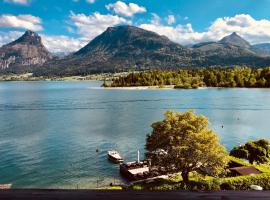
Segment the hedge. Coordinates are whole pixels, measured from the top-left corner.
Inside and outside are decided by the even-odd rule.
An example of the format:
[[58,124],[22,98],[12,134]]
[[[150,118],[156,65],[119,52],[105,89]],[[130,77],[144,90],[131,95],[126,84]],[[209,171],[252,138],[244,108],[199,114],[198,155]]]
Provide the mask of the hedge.
[[187,190],[191,191],[202,190],[250,190],[250,186],[253,185],[257,185],[261,186],[265,190],[270,190],[270,173],[265,173],[261,174],[252,176],[241,176],[237,177],[223,178],[210,180],[204,181],[206,180],[198,181],[190,181],[186,183],[182,181],[178,183],[171,183],[165,180],[164,181],[160,181],[149,184],[143,183],[145,184],[139,184],[131,186],[124,189],[141,190]]
[[261,174],[252,176],[243,176],[227,178],[221,179],[220,189],[229,190],[249,190],[251,185],[258,185],[262,187],[263,187],[264,190],[270,190],[270,173],[265,173]]

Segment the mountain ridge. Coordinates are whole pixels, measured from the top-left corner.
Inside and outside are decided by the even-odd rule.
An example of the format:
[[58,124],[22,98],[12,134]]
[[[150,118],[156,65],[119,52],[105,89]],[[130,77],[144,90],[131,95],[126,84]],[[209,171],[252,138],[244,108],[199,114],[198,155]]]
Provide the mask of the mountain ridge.
[[[131,69],[143,70],[152,68],[156,66],[156,68],[168,69],[176,66],[179,67],[187,66],[192,64],[190,58],[196,53],[191,50],[171,41],[166,36],[161,36],[156,33],[132,26],[119,26],[115,27],[110,27],[105,31],[87,44],[86,46],[73,54],[61,60],[54,60],[48,63],[47,66],[51,72],[54,65],[58,69],[56,73],[62,73],[66,71],[68,73],[73,70],[75,73],[89,73],[98,72],[121,71],[128,71]],[[98,67],[102,65],[102,69]],[[194,56],[194,63],[196,59]]]
[[[0,57],[1,55],[1,49],[6,48],[5,46],[27,45],[30,47],[38,47],[44,53],[38,54],[33,58],[44,58],[32,66],[30,61],[28,68],[17,65],[15,68],[11,67],[1,71],[13,71],[18,72],[29,70],[40,76],[49,76],[54,75],[58,76],[67,75],[80,75],[92,73],[111,72],[117,72],[135,70],[162,69],[177,69],[185,67],[194,67],[225,66],[242,65],[254,67],[270,65],[270,58],[268,54],[258,50],[254,50],[252,45],[242,38],[236,33],[227,36],[216,42],[208,42],[196,44],[191,48],[183,46],[170,40],[166,37],[158,34],[154,32],[145,30],[134,26],[125,25],[125,26],[108,27],[103,33],[99,35],[78,51],[67,56],[61,57],[55,57],[44,47],[38,34],[28,31],[20,38],[0,48]],[[3,52],[0,58],[0,65],[3,61]],[[31,60],[31,56],[28,58]]]
[[192,46],[193,49],[197,49],[209,55],[214,54],[225,54],[230,57],[230,56],[235,57],[236,55],[240,55],[264,57],[270,57],[270,52],[263,48],[266,46],[254,45],[252,45],[247,41],[240,36],[235,32],[233,32],[233,33],[229,35],[224,37],[220,40],[216,42],[212,41],[199,43]]

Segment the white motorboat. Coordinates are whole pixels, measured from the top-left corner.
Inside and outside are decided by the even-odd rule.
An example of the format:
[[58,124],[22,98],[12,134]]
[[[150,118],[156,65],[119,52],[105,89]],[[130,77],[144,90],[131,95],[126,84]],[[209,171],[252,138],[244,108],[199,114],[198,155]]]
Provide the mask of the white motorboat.
[[110,151],[109,150],[107,154],[109,159],[114,162],[117,163],[123,162],[123,158],[121,156],[117,151],[113,150]]

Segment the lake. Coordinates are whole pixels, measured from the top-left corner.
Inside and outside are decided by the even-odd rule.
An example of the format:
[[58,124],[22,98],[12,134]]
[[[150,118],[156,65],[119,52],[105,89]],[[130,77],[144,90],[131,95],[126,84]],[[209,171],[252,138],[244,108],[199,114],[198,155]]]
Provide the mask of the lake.
[[[147,90],[105,89],[98,87],[103,83],[96,81],[56,82],[36,81],[38,82],[0,82],[0,183],[12,183],[14,188],[93,188],[99,185],[122,181],[118,171],[118,165],[111,164],[107,159],[106,152],[111,149],[117,149],[127,161],[136,160],[137,150],[141,151],[143,155],[146,134],[151,132],[150,124],[163,118],[163,113],[168,109],[179,111],[185,111],[189,109],[194,109],[196,113],[206,115],[210,121],[210,125],[220,137],[222,144],[229,150],[234,146],[251,139],[270,138],[270,128],[269,124],[270,114],[270,89],[216,89],[180,90],[166,89]],[[101,151],[96,153],[97,147]]]

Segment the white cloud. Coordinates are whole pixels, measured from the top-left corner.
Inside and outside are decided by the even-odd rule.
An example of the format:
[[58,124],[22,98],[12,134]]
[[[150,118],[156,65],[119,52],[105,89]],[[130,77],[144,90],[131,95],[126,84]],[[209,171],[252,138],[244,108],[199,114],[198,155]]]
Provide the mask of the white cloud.
[[77,51],[78,50],[87,44],[90,41],[79,38],[77,39],[63,35],[53,36],[43,35],[42,33],[41,38],[42,36],[42,41],[44,45],[50,52],[57,53],[64,53],[66,54]]
[[86,0],[86,2],[91,4],[95,3],[95,0]]
[[73,25],[76,29],[77,33],[81,35],[81,36],[90,40],[100,34],[108,28],[108,27],[117,25],[122,24],[126,24],[130,23],[129,21],[124,18],[114,15],[109,14],[103,15],[97,12],[93,13],[93,14],[88,16],[84,14],[76,14],[72,12],[71,11],[70,17],[71,21],[71,25]]
[[175,15],[168,15],[168,17],[166,19],[168,24],[170,25],[175,23],[176,21],[175,17],[173,16]]
[[[86,0],[87,3],[92,4],[96,2],[96,0]],[[79,0],[73,0],[73,2],[79,2]]]
[[200,33],[197,33],[193,31],[192,26],[191,24],[181,25],[177,25],[176,27],[170,26],[166,26],[158,24],[141,24],[140,27],[146,30],[152,31],[158,33],[158,34],[167,36],[171,40],[181,44],[185,44],[196,43],[196,41],[200,41],[201,39],[201,37]]
[[4,2],[17,4],[24,5],[28,5],[30,2],[30,0],[4,0]]
[[117,2],[113,4],[111,3],[105,6],[109,10],[111,10],[117,14],[128,17],[132,17],[134,14],[138,13],[142,13],[146,12],[146,8],[138,5],[134,3],[132,3],[126,4],[126,3],[121,1],[117,1]]
[[[237,32],[241,36],[248,41],[253,44],[255,43],[270,42],[270,20],[263,19],[261,20],[256,20],[247,14],[240,14],[232,17],[228,17],[220,18],[216,19],[208,29],[204,32],[198,32],[194,31],[191,24],[184,24],[186,25],[179,24],[175,26],[162,25],[156,20],[152,20],[151,24],[141,24],[140,27],[148,30],[156,32],[161,35],[164,35],[176,42],[184,45],[187,44],[192,44],[200,42],[211,41],[215,41],[219,40],[223,37],[233,32]],[[157,18],[157,16],[154,17]]]
[[38,31],[43,29],[41,25],[42,21],[39,17],[34,16],[30,15],[20,15],[14,16],[16,15],[2,14],[4,15],[0,15],[0,28],[12,28],[29,29],[34,31]]
[[158,25],[160,24],[161,18],[155,13],[150,14],[152,15],[151,20],[151,24]]
[[23,33],[24,32],[14,31],[4,32],[0,31],[0,47],[3,46],[3,45],[13,41],[19,38]]

